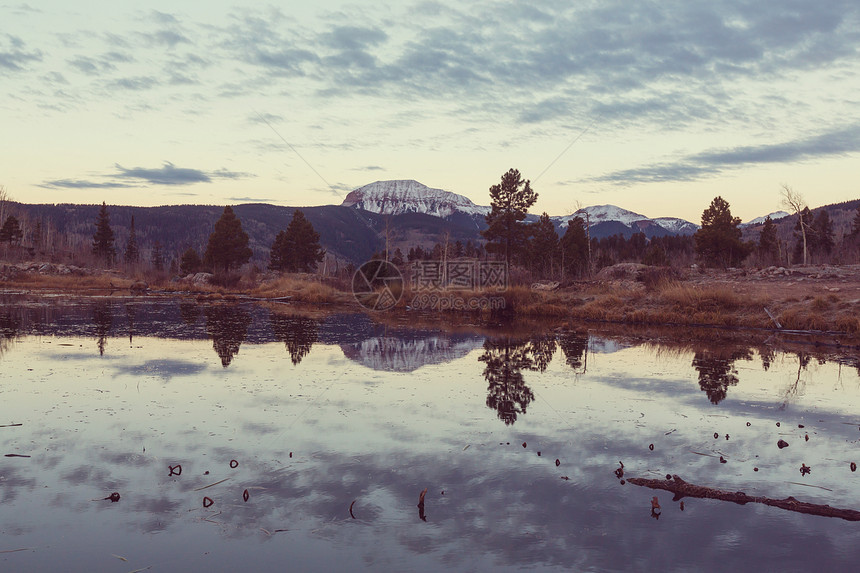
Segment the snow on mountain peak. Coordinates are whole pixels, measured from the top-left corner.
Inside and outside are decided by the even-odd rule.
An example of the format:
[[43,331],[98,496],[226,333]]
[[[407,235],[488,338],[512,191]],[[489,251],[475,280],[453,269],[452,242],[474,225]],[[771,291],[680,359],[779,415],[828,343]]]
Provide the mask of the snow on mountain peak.
[[755,218],[741,225],[743,227],[756,225],[764,223],[768,216],[771,220],[776,221],[785,217],[789,216],[790,214],[784,211],[777,211],[768,215]]
[[389,180],[374,182],[349,192],[341,206],[353,207],[377,213],[395,215],[413,212],[426,214],[444,218],[458,212],[474,215],[483,215],[489,212],[489,207],[478,206],[465,196],[439,189],[430,188],[414,180]]
[[629,226],[638,221],[648,220],[649,218],[640,214],[612,205],[596,205],[582,208],[578,210],[573,214],[561,217],[558,220],[564,225],[574,218],[579,217],[586,220],[586,213],[588,216],[587,221],[592,226],[601,222],[608,221],[617,221]]

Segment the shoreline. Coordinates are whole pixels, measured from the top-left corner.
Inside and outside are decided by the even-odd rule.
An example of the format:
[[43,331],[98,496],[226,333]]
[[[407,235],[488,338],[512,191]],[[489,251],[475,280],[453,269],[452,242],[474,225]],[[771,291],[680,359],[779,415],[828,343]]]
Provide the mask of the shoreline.
[[[547,288],[521,285],[510,287],[499,295],[505,299],[505,310],[491,314],[509,319],[546,320],[629,326],[734,330],[836,338],[840,344],[860,344],[860,265],[806,267],[789,269],[765,269],[693,270],[681,271],[641,265],[623,264],[604,269],[593,278]],[[118,271],[94,271],[76,268],[63,274],[45,274],[22,272],[0,281],[0,294],[85,295],[181,296],[201,301],[252,301],[359,311],[364,311],[352,294],[333,281],[325,281],[314,275],[261,276],[250,282],[244,279],[231,288],[197,283],[184,279],[165,279],[148,286],[138,278],[123,277]],[[409,311],[406,306],[413,296],[407,289],[393,312],[490,317],[489,311]],[[482,296],[485,292],[459,292],[463,296]]]

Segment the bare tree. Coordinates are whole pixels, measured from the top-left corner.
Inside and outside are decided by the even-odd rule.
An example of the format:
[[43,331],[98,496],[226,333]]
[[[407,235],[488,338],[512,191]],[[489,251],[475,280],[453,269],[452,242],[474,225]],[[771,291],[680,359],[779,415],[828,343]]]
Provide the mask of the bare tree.
[[782,205],[786,208],[791,210],[798,216],[803,245],[803,265],[807,264],[808,257],[807,242],[807,228],[809,228],[809,222],[805,221],[803,213],[807,206],[802,196],[786,184],[782,184]]
[[11,199],[5,186],[0,185],[0,225],[2,225],[5,220],[6,203],[11,200]]

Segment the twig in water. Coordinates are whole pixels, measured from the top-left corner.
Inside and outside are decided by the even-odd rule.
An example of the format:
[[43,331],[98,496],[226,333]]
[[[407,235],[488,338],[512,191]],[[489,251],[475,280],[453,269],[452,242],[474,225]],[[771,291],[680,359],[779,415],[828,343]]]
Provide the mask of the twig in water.
[[191,491],[200,491],[214,486],[229,480],[231,478],[226,478],[224,479],[219,481],[193,490]]

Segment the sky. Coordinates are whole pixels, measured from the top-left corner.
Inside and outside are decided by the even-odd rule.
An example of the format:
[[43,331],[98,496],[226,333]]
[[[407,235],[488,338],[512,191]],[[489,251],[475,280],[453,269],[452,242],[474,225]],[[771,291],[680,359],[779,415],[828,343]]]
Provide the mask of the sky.
[[781,209],[781,185],[790,185],[811,207],[860,198],[860,4],[855,0],[707,0],[497,1],[315,2],[135,1],[50,1],[0,4],[0,183],[12,199],[28,203],[100,203],[133,205],[269,203],[288,206],[339,204],[350,190],[377,180],[408,179],[464,195],[480,205],[490,204],[488,191],[509,168],[517,168],[539,196],[531,212],[566,215],[583,206],[613,204],[650,217],[673,216],[697,222],[713,198],[721,195],[743,221]]

